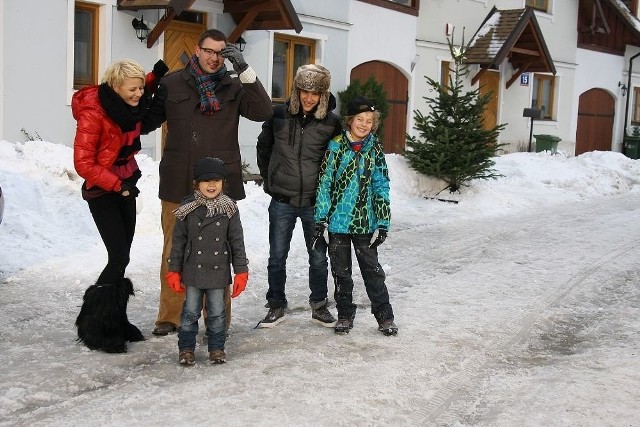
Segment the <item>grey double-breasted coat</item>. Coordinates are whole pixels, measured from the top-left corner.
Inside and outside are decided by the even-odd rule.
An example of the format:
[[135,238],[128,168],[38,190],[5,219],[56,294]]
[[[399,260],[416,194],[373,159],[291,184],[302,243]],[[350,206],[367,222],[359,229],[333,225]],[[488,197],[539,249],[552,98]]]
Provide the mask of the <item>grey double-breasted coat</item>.
[[231,273],[231,264],[235,274],[248,271],[248,263],[244,246],[243,231],[238,211],[230,218],[225,214],[217,214],[212,217],[206,217],[207,210],[205,206],[200,206],[181,220],[177,219],[174,229],[171,252],[168,261],[168,270],[182,273],[182,282],[188,286],[193,286],[200,289],[224,288],[232,284]]

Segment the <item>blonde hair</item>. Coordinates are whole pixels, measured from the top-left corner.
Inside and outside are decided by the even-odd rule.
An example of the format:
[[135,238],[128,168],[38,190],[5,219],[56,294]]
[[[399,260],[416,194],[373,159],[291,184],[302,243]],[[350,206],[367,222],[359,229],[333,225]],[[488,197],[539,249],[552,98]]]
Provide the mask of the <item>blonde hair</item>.
[[[381,115],[380,111],[376,110],[374,111],[362,111],[364,112],[368,112],[373,113],[373,121],[372,128],[371,132],[376,132],[380,124]],[[344,124],[344,128],[345,130],[349,130],[354,118],[357,114],[355,115],[345,116],[343,119]]]
[[107,68],[102,78],[101,83],[106,83],[112,88],[121,86],[126,78],[137,78],[142,79],[143,83],[145,80],[145,72],[142,66],[134,60],[124,59],[113,63]]

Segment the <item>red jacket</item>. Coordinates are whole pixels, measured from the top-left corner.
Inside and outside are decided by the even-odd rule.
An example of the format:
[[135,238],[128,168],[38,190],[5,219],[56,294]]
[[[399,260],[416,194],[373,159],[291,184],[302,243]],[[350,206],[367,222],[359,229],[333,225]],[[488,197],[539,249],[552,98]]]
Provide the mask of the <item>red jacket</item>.
[[[89,86],[80,90],[73,95],[71,104],[73,117],[77,122],[77,128],[74,143],[74,166],[78,174],[85,179],[87,188],[97,186],[107,191],[120,191],[122,183],[120,179],[111,169],[122,147],[125,143],[125,137],[119,126],[111,119],[110,119],[101,105],[98,96],[98,86]],[[141,125],[139,122],[133,134],[134,137],[140,135]],[[131,136],[133,132],[128,132],[127,137]]]

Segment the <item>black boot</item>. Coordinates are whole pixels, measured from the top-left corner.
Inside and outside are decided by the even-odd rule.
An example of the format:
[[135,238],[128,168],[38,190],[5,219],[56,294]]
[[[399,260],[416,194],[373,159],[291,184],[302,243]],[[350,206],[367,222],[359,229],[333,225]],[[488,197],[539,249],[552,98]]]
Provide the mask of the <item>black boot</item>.
[[121,282],[121,286],[125,288],[124,290],[127,294],[126,300],[124,304],[123,310],[121,314],[123,321],[123,327],[125,331],[125,337],[126,341],[133,342],[144,341],[145,339],[140,330],[134,325],[129,322],[126,311],[128,302],[129,296],[134,296],[134,292],[133,287],[131,280],[127,278],[123,278]]
[[129,295],[121,295],[123,287],[116,284],[96,284],[89,287],[85,292],[81,309],[76,321],[78,332],[78,340],[92,350],[99,350],[111,353],[126,353],[126,340],[121,315],[123,302],[126,310],[126,301]]

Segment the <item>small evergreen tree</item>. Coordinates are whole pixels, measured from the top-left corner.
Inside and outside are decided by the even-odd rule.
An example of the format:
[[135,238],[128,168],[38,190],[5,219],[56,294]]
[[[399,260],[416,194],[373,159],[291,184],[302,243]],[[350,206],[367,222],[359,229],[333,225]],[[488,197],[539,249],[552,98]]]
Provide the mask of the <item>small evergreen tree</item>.
[[388,114],[388,105],[386,93],[382,84],[377,82],[372,74],[370,75],[366,82],[363,84],[357,79],[350,83],[344,91],[338,92],[338,96],[340,101],[340,113],[341,117],[345,116],[349,102],[358,96],[362,96],[371,100],[379,111],[381,115],[380,124],[376,132],[376,133],[381,141],[384,120]]
[[494,178],[501,176],[491,169],[495,164],[492,159],[496,154],[496,149],[505,144],[497,144],[498,135],[505,125],[501,124],[489,130],[484,129],[483,113],[491,98],[491,94],[481,95],[479,89],[463,92],[463,82],[470,72],[464,61],[465,46],[463,37],[461,48],[455,48],[451,37],[448,42],[453,62],[452,76],[450,75],[450,86],[444,85],[425,75],[430,91],[435,92],[435,97],[424,97],[431,110],[426,117],[418,110],[414,110],[415,129],[419,134],[419,138],[407,135],[406,141],[409,148],[404,154],[412,168],[423,174],[439,178],[446,182],[450,192],[455,192],[472,180]]

